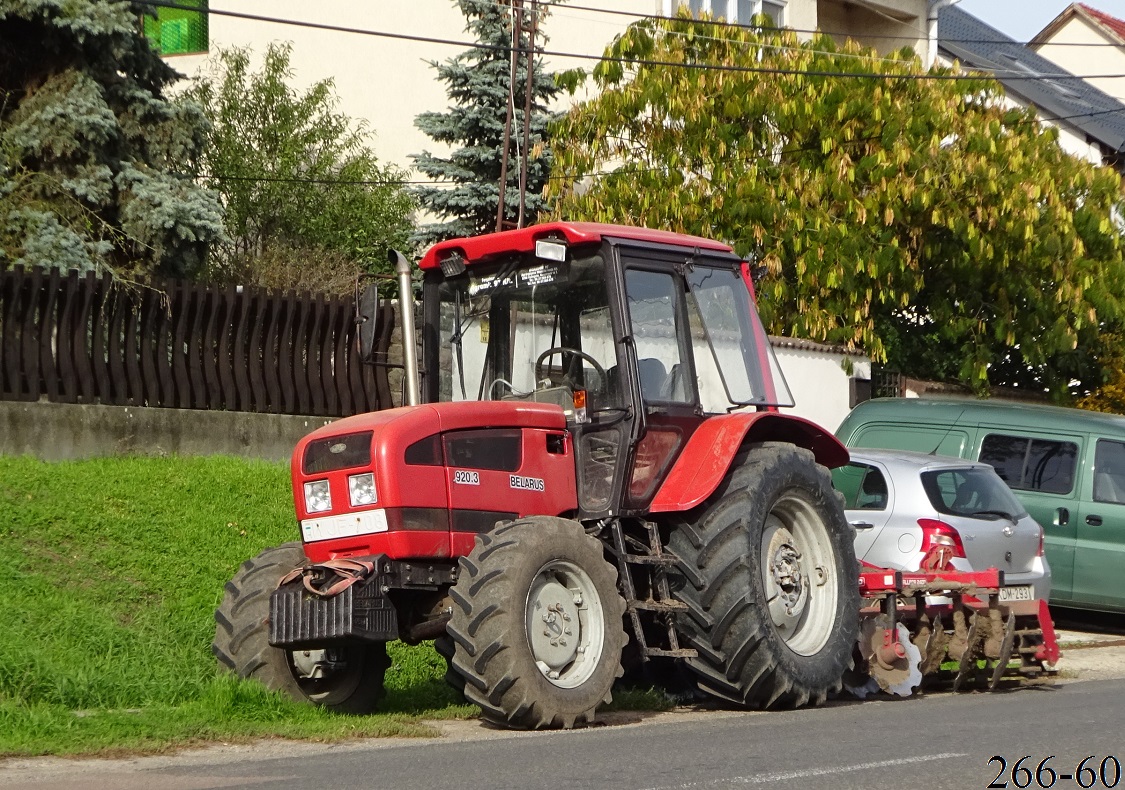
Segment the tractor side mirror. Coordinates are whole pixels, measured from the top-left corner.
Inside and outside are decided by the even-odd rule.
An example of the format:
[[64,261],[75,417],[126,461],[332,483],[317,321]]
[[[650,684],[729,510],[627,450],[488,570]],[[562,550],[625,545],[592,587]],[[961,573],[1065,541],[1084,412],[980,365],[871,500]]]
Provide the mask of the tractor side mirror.
[[379,309],[377,284],[373,283],[366,287],[358,299],[356,306],[356,318],[361,362],[370,363],[374,362],[375,346],[377,331],[377,318]]

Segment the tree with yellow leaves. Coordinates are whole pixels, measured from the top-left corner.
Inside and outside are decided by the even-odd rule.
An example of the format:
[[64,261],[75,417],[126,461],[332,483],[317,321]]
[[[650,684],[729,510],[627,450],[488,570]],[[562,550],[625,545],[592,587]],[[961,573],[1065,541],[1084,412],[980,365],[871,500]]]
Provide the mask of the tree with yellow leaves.
[[730,26],[682,17],[637,22],[611,44],[592,74],[600,93],[572,110],[557,131],[552,187],[558,217],[644,225],[723,239],[765,268],[758,286],[759,308],[772,332],[862,347],[875,358],[912,375],[962,381],[982,392],[993,383],[1051,392],[1060,401],[1101,384],[1102,334],[1125,316],[1125,269],[1122,265],[1121,229],[1113,218],[1122,201],[1118,173],[1075,159],[1059,147],[1055,131],[1040,126],[1031,110],[1006,107],[999,84],[940,67],[927,72],[909,49],[886,57],[820,36],[803,42],[791,31]]

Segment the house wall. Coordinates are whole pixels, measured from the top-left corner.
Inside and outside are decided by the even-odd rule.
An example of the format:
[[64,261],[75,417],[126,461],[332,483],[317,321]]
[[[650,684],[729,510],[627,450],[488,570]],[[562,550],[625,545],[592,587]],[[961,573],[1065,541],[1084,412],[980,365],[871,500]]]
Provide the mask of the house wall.
[[832,35],[853,38],[885,55],[908,45],[924,60],[928,49],[926,27],[927,3],[923,0],[890,0],[886,2],[861,4],[831,0],[817,0],[817,28]]
[[[450,150],[414,128],[414,117],[425,111],[444,111],[449,105],[444,85],[436,80],[430,61],[443,61],[467,49],[474,39],[464,31],[464,18],[454,0],[378,0],[377,4],[324,0],[313,6],[298,0],[240,0],[236,10],[242,13],[456,42],[445,44],[313,29],[212,14],[209,19],[210,50],[249,46],[259,58],[270,42],[292,42],[293,86],[302,90],[317,81],[333,78],[341,112],[365,121],[374,136],[372,145],[380,160],[410,169],[413,155],[425,150],[441,155]],[[910,42],[920,54],[925,51],[925,0],[884,0],[866,3],[876,12],[836,0],[788,0],[786,11],[787,25],[799,29],[838,32],[864,40],[865,33],[914,36],[910,41],[871,39],[866,42],[885,52]],[[599,0],[598,6],[628,15],[609,14],[560,6],[553,7],[544,25],[548,51],[580,54],[588,58],[548,56],[545,64],[550,71],[579,68],[590,70],[607,45],[641,15],[666,14],[673,0]],[[166,61],[188,77],[208,72],[210,54],[169,56]],[[588,97],[587,93],[561,99],[559,109]],[[900,23],[888,16],[906,18]]]
[[[1073,15],[1052,35],[1042,43],[1032,46],[1036,52],[1076,75],[1125,75],[1125,46],[1104,46],[1119,43],[1106,35],[1088,20],[1078,15]],[[1125,102],[1125,76],[1089,78],[1087,82],[1120,101]]]
[[[1057,128],[1059,132],[1059,143],[1061,148],[1068,153],[1097,165],[1105,164],[1101,148],[1095,143],[1088,140],[1084,132],[1068,125],[1065,121],[1055,123],[1040,114],[1040,119],[1044,126]],[[1027,106],[1026,102],[1016,102],[1021,107]]]
[[[413,127],[415,116],[426,111],[444,111],[449,105],[444,84],[437,81],[430,61],[443,61],[466,50],[475,39],[464,31],[465,20],[454,0],[381,0],[363,3],[324,0],[312,6],[298,0],[240,0],[237,12],[458,42],[447,45],[306,28],[211,15],[209,34],[211,49],[250,46],[259,57],[270,41],[292,42],[293,85],[302,90],[318,80],[333,78],[341,112],[366,121],[374,135],[373,147],[379,159],[408,169],[412,164],[411,155],[426,150],[440,154],[449,151]],[[553,6],[543,29],[550,38],[546,50],[600,57],[605,47],[636,18]],[[598,4],[608,9],[642,15],[658,13],[661,0],[603,0]],[[209,55],[168,56],[167,62],[189,77],[208,68]],[[593,60],[550,56],[546,60],[548,69],[592,68]]]
[[796,347],[787,347],[784,339],[773,343],[776,356],[795,399],[795,407],[783,409],[784,413],[805,417],[833,433],[851,409],[851,379],[869,380],[871,376],[871,364],[869,359],[861,355],[844,353],[826,348],[808,349]]

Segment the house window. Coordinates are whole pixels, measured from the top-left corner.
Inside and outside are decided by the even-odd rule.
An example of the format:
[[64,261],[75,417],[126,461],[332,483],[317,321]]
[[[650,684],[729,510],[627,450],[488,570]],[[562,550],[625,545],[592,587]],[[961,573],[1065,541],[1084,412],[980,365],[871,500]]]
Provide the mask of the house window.
[[710,13],[715,17],[745,25],[749,25],[756,14],[764,14],[771,18],[778,27],[782,26],[785,22],[786,1],[782,0],[665,0],[664,14],[671,15],[681,7],[686,7],[696,16],[704,12]]
[[143,29],[152,46],[162,55],[174,55],[206,52],[208,48],[208,16],[205,11],[208,6],[207,0],[179,0],[180,5],[191,6],[204,10],[196,11],[179,8],[158,7],[143,17]]

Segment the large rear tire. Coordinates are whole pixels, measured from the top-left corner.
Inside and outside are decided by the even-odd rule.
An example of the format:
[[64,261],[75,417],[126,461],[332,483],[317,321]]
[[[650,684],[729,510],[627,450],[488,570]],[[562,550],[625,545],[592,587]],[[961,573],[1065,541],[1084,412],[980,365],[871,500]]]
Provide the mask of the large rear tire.
[[522,729],[567,728],[592,721],[598,704],[610,702],[613,681],[622,674],[621,653],[627,639],[623,626],[625,604],[617,588],[617,571],[605,560],[602,543],[587,534],[578,522],[552,517],[529,517],[511,522],[479,536],[472,552],[460,560],[459,578],[451,592],[455,607],[447,630],[455,645],[451,666],[462,679],[465,698],[481,707],[484,719],[496,725]]
[[216,631],[211,650],[222,665],[239,676],[257,680],[270,689],[280,691],[299,701],[308,701],[341,713],[364,714],[372,712],[384,691],[384,677],[389,664],[385,642],[317,650],[288,651],[268,645],[269,598],[282,576],[306,560],[299,543],[287,543],[267,550],[242,564],[234,577],[226,584],[223,600],[215,613]]
[[444,678],[447,683],[463,696],[465,682],[464,678],[453,666],[453,659],[455,652],[455,644],[452,638],[446,634],[434,639],[434,650],[445,660],[446,666]]
[[705,503],[676,521],[670,534],[669,549],[681,559],[678,568],[683,577],[676,596],[690,607],[689,615],[679,618],[683,640],[699,654],[686,662],[703,691],[743,706],[761,708],[823,704],[829,693],[840,690],[842,674],[850,665],[858,629],[859,596],[852,530],[846,522],[827,469],[817,464],[810,451],[786,443],[764,443],[748,447],[719,489]]

